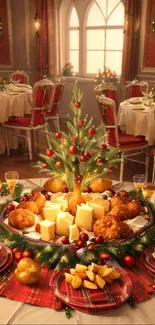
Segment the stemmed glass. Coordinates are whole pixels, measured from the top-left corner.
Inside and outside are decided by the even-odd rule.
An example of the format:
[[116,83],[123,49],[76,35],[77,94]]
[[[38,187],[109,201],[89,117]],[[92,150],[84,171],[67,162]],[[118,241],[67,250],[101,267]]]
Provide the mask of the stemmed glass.
[[8,187],[10,191],[10,196],[13,197],[15,188],[15,186],[19,178],[19,175],[17,171],[8,171],[6,172],[5,173],[5,179],[8,185]]
[[[151,183],[152,182],[148,182],[144,184],[142,188],[143,195],[146,200],[152,200],[152,197],[154,202],[155,198],[154,196],[155,192],[155,184]],[[154,203],[153,201],[152,203]]]
[[135,174],[133,177],[133,179],[134,185],[138,193],[139,192],[142,190],[142,189],[147,180],[146,176],[143,174]]

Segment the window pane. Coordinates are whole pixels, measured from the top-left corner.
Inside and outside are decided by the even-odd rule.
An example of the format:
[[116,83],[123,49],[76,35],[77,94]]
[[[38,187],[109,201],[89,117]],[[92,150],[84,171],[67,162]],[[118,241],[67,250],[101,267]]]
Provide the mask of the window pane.
[[79,27],[79,22],[77,13],[75,7],[73,7],[70,18],[70,27]]
[[122,30],[118,30],[114,29],[116,30],[107,30],[106,33],[107,33],[106,38],[107,42],[106,45],[106,49],[109,50],[122,50],[123,48],[123,37],[124,39],[123,28]]
[[88,16],[87,26],[101,26],[105,25],[105,20],[103,16],[103,15],[100,10],[96,4],[97,3],[94,3],[91,8]]
[[105,35],[105,31],[103,30],[88,30],[87,33],[87,49],[90,50],[94,50],[92,49],[97,50],[97,49],[99,50],[104,49],[104,45],[105,41],[104,39]]
[[103,70],[104,60],[104,52],[102,51],[87,51],[87,60],[86,73],[92,73],[97,74],[99,69]]
[[96,0],[96,1],[102,12],[105,18],[106,16],[106,0]]
[[70,31],[70,49],[77,49],[75,50],[79,49],[79,31]]
[[113,1],[109,0],[108,1],[108,17],[110,14],[120,2],[120,0],[111,0]]
[[74,72],[79,72],[79,51],[77,50],[73,50],[75,51],[70,50],[70,61],[74,68],[73,67]]
[[106,51],[106,66],[110,68],[112,71],[116,71],[117,75],[120,75],[121,74],[122,60],[122,52],[116,52],[118,51],[114,52]]
[[120,25],[124,26],[124,7],[122,3],[121,2],[118,6],[110,16],[108,20],[107,25]]

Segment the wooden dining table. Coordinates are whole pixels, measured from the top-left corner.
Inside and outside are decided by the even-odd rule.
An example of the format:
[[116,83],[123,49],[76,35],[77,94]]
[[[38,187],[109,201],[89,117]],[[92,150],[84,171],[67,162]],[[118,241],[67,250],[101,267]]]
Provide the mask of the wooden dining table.
[[[30,299],[25,302],[17,301],[13,299],[12,300],[2,296],[0,296],[0,324],[69,324],[121,324],[125,325],[130,324],[155,324],[155,311],[154,313],[155,296],[150,296],[150,299],[143,301],[136,305],[138,306],[134,309],[126,302],[122,307],[114,309],[113,311],[108,311],[101,315],[97,314],[95,315],[87,314],[77,310],[72,310],[70,319],[66,318],[65,311],[61,310],[57,311],[51,308],[36,306],[35,303],[35,297],[32,292],[31,303],[29,303]],[[22,180],[18,180],[26,186],[30,186],[32,184],[36,184],[42,186],[47,179],[43,179],[37,178],[38,179]],[[125,183],[123,189],[127,190],[133,189],[133,183]],[[32,300],[34,300],[34,304],[32,304]]]
[[[2,123],[6,121],[7,121],[10,116],[24,116],[24,114],[30,114],[32,109],[32,89],[29,85],[25,85],[17,84],[19,85],[9,84],[4,91],[0,91],[0,154],[4,153],[6,149],[5,137],[3,128],[1,124]],[[19,139],[16,137],[11,136],[9,140],[10,149],[11,148],[16,149],[18,148],[18,143]]]
[[120,103],[118,113],[118,124],[121,130],[126,132],[128,134],[136,136],[145,136],[145,138],[149,145],[154,145],[155,141],[155,107],[146,105],[146,103],[145,99],[141,98],[140,97],[140,102],[135,103],[134,100],[126,100]]

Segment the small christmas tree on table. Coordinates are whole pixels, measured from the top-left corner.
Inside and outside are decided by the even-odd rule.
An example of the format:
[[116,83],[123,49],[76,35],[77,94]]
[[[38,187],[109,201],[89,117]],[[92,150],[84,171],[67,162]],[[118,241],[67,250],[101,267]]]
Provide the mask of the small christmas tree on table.
[[67,194],[68,198],[68,211],[74,215],[76,212],[76,205],[86,202],[86,197],[82,195],[82,191],[91,192],[90,184],[92,181],[101,177],[116,166],[120,161],[118,150],[108,148],[107,144],[105,142],[107,137],[104,124],[102,122],[96,129],[93,123],[93,118],[88,118],[88,114],[84,117],[82,117],[82,111],[83,105],[82,101],[83,95],[80,90],[77,81],[74,86],[73,95],[70,105],[73,115],[72,120],[68,120],[67,123],[68,132],[54,133],[51,132],[48,125],[46,127],[47,140],[48,144],[48,149],[46,150],[46,154],[40,154],[42,161],[38,161],[36,166],[41,170],[66,181],[66,186],[65,190],[66,192],[70,191],[72,193]]

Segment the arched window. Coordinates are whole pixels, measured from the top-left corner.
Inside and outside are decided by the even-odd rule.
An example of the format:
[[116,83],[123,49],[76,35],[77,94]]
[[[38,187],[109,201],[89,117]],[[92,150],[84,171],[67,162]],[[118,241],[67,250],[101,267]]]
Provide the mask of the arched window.
[[69,28],[69,60],[72,64],[74,67],[75,74],[77,72],[79,72],[79,22],[77,13],[75,7],[73,7],[70,15]]
[[124,7],[122,1],[118,0],[95,0],[92,5],[90,9],[87,17],[86,30],[86,64],[85,73],[90,74],[97,73],[99,69],[103,70],[105,66],[110,68],[113,72],[115,70],[118,75],[121,75],[122,57],[123,44],[124,14]]

